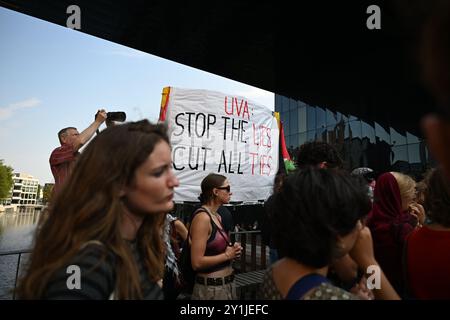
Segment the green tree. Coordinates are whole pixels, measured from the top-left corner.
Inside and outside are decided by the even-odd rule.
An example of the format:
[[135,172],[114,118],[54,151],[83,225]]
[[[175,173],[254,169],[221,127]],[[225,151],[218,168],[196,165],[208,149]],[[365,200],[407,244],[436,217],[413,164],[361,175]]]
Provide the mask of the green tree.
[[47,204],[50,200],[54,184],[45,184],[43,190],[43,200],[42,200],[44,204]]
[[10,167],[4,164],[3,165],[3,160],[0,160],[0,199],[7,198],[9,195],[11,188],[13,184],[13,168]]

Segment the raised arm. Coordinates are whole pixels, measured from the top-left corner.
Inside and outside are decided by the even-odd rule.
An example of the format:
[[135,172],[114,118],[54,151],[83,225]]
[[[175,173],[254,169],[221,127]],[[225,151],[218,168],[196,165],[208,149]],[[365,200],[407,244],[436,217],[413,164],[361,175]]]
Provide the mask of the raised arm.
[[90,140],[96,131],[100,126],[100,125],[106,120],[107,116],[106,110],[102,109],[98,111],[94,122],[90,125],[78,135],[73,144],[74,150],[77,151],[87,142]]
[[392,286],[379,265],[374,256],[373,243],[371,233],[368,227],[364,227],[361,231],[359,236],[354,246],[350,252],[351,257],[366,274],[368,266],[377,266],[381,272],[380,277],[380,289],[373,289],[373,293],[376,299],[385,300],[400,300],[400,297]]

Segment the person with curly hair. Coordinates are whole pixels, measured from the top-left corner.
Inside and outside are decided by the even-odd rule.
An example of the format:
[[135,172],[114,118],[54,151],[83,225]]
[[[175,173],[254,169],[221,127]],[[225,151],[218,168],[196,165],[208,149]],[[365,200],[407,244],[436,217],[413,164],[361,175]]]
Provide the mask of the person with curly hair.
[[358,238],[360,232],[363,228],[361,221],[370,211],[371,205],[362,181],[352,177],[346,172],[334,170],[327,170],[307,167],[287,177],[278,193],[275,193],[269,208],[272,219],[272,238],[282,258],[267,269],[261,291],[261,299],[356,299],[352,294],[331,284],[326,277],[330,266],[337,259],[349,253]]
[[296,168],[302,168],[308,166],[316,166],[320,168],[343,168],[343,161],[337,150],[333,146],[326,142],[318,141],[310,141],[312,142],[307,142],[301,145],[296,156]]
[[[343,168],[344,163],[338,151],[329,143],[321,141],[311,141],[300,146],[296,159],[296,165],[299,170],[310,167],[320,168],[324,169]],[[338,259],[335,260],[329,270],[329,278],[337,285],[349,290],[360,282],[360,275],[358,275],[358,267],[355,261],[354,262],[348,254]],[[365,191],[368,188],[364,187]]]

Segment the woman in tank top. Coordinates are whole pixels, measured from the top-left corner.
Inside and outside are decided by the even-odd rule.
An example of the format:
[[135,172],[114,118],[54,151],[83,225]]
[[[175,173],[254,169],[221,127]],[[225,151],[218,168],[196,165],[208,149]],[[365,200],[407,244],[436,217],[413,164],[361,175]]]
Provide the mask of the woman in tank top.
[[192,297],[193,300],[229,300],[235,298],[234,274],[231,264],[232,260],[239,257],[242,249],[239,243],[231,244],[229,237],[223,228],[220,216],[216,211],[220,206],[229,202],[232,194],[229,182],[225,176],[214,174],[210,174],[203,179],[201,186],[201,194],[199,198],[202,205],[194,214],[190,228],[191,250],[191,260],[193,269],[197,272]]

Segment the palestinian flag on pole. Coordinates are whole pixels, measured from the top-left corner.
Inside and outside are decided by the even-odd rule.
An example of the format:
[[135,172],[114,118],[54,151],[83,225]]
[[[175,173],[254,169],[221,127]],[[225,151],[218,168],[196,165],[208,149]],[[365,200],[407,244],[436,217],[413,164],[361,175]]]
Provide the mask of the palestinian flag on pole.
[[274,116],[276,117],[279,129],[280,134],[279,135],[280,142],[279,144],[280,150],[280,154],[284,163],[284,171],[288,174],[296,169],[294,163],[291,159],[286,146],[284,132],[283,125],[280,119],[280,116],[278,112],[274,112]]
[[164,87],[163,90],[161,102],[161,105],[159,119],[160,122],[164,122],[166,120],[167,106],[169,101],[170,87]]

